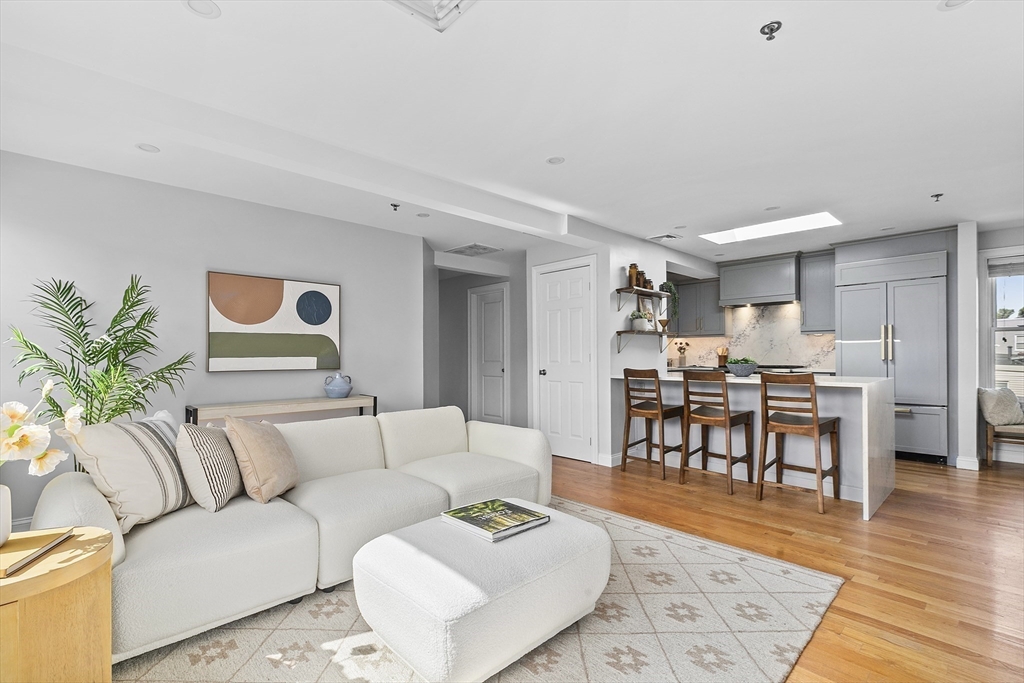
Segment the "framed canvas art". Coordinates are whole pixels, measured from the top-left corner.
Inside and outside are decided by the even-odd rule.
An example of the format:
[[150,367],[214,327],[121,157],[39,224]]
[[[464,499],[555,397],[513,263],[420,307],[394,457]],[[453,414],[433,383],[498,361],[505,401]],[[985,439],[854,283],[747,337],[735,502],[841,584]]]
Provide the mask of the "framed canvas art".
[[208,372],[258,370],[340,369],[340,285],[214,272],[208,273]]

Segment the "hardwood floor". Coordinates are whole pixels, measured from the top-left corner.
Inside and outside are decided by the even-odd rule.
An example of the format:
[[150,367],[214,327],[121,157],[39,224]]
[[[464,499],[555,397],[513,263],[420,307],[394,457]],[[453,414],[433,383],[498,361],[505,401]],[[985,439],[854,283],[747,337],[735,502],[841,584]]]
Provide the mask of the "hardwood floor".
[[1007,683],[1024,681],[1024,466],[1004,463],[976,472],[914,462],[897,461],[896,489],[869,523],[861,520],[861,504],[826,499],[826,515],[817,514],[814,493],[770,489],[761,503],[754,500],[754,486],[737,480],[734,496],[726,495],[724,478],[692,472],[684,486],[677,483],[678,470],[671,469],[663,482],[657,464],[630,460],[626,472],[555,457],[553,471],[553,494],[580,501],[840,576],[847,580],[790,676],[789,681],[931,681]]

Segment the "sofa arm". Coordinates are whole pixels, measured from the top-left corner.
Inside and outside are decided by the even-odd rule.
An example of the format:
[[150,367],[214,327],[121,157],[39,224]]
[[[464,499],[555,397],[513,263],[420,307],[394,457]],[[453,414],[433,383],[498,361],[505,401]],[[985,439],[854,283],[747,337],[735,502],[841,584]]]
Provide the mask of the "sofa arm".
[[32,530],[70,526],[88,526],[104,528],[113,534],[113,548],[112,565],[116,566],[124,560],[125,554],[123,535],[115,515],[106,498],[94,485],[90,476],[83,472],[66,472],[52,479],[44,488],[37,503],[31,525]]
[[513,461],[536,469],[540,475],[537,503],[545,505],[550,502],[551,490],[552,452],[546,436],[539,430],[475,421],[469,421],[467,425],[469,451]]

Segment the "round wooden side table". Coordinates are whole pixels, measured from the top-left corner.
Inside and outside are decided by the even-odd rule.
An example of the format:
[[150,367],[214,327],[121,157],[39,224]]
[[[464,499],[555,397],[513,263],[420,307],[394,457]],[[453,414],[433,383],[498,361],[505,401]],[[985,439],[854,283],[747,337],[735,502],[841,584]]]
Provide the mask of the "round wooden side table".
[[[112,535],[107,530],[93,527],[75,527],[74,536],[10,578],[0,579],[0,683],[66,682],[85,683],[111,681],[111,575]],[[54,537],[53,529],[12,534],[0,550],[0,566],[6,567],[17,556],[42,546]]]

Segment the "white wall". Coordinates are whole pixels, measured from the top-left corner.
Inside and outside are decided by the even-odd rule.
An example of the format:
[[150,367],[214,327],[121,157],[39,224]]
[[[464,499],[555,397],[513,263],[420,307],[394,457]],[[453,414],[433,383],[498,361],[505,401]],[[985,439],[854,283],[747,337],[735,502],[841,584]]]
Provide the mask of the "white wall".
[[[86,298],[98,302],[93,312],[100,324],[114,311],[131,274],[136,273],[153,289],[152,300],[162,311],[157,327],[163,360],[190,350],[196,353],[196,370],[187,374],[184,391],[159,393],[153,405],[182,416],[185,404],[321,396],[324,371],[206,373],[206,271],[213,270],[336,283],[341,285],[341,371],[352,376],[356,391],[378,395],[381,411],[421,408],[424,398],[423,244],[421,238],[84,169],[3,152],[0,156],[0,297],[0,327],[20,326],[31,339],[52,350],[56,339],[37,324],[27,300],[34,281],[53,277],[74,280]],[[14,519],[31,516],[38,493],[47,480],[28,476],[24,463],[12,462],[0,469],[3,481],[12,488]],[[34,402],[31,387],[18,388],[12,362],[16,354],[10,343],[0,347],[0,389],[3,401]]]

